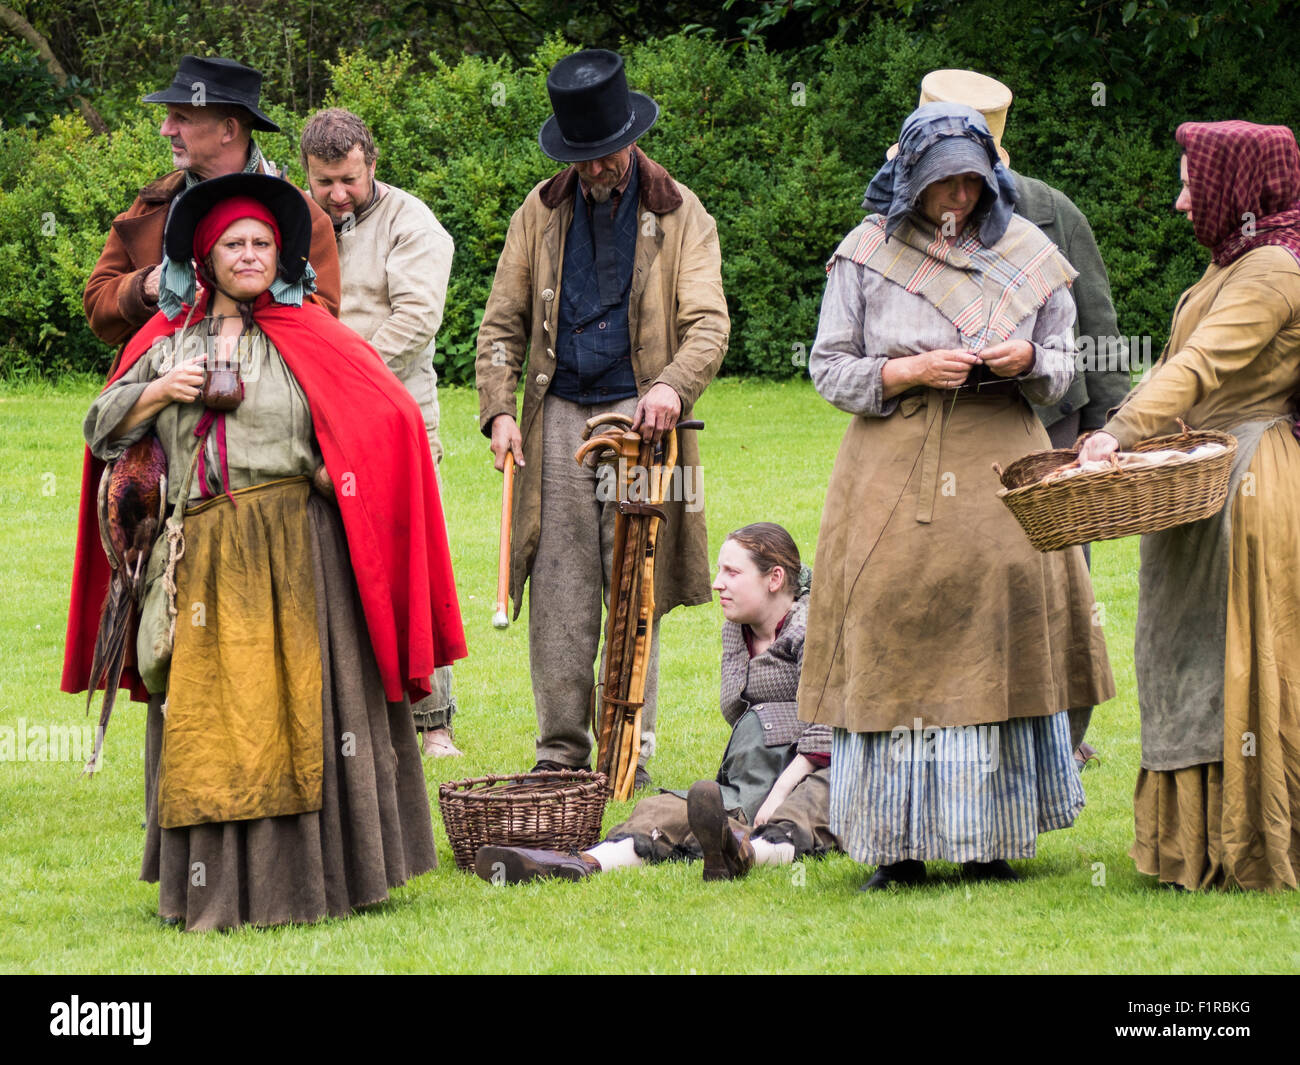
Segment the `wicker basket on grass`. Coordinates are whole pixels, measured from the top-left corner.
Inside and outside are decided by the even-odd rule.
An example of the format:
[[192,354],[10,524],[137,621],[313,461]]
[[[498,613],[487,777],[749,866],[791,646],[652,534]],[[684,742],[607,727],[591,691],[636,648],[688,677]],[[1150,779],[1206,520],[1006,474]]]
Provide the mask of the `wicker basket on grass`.
[[993,466],[1004,487],[997,492],[1024,530],[1032,545],[1040,551],[1050,551],[1091,542],[1156,532],[1208,517],[1220,511],[1227,497],[1229,477],[1237,445],[1235,437],[1223,432],[1189,430],[1184,425],[1181,433],[1142,441],[1129,449],[1134,452],[1166,450],[1189,451],[1208,442],[1225,445],[1223,452],[1186,461],[1147,467],[1089,472],[1042,484],[1042,477],[1077,458],[1077,448],[1034,452],[1012,463],[1004,472],[996,462]]
[[477,850],[487,844],[541,848],[566,852],[589,848],[598,841],[603,813],[610,792],[606,775],[583,770],[563,770],[526,774],[496,775],[443,783],[438,792],[439,805],[458,869],[472,871]]

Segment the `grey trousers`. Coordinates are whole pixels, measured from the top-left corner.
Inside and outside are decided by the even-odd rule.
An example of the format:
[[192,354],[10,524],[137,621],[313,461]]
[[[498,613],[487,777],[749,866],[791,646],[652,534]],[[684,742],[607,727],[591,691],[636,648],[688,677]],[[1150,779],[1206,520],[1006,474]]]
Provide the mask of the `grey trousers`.
[[412,705],[412,715],[418,732],[430,731],[442,728],[449,728],[456,709],[455,699],[452,689],[452,667],[447,666],[436,669],[430,678],[431,694]]
[[[449,728],[456,708],[452,685],[452,666],[437,668],[430,678],[430,695],[412,705],[412,715],[418,732],[431,731],[442,728]],[[432,402],[423,411],[426,427],[426,432],[437,474],[440,493],[442,488],[440,462],[443,452],[438,433],[439,417],[439,407],[435,390]]]
[[[1072,448],[1079,434],[1080,428],[1080,415],[1077,411],[1056,422],[1047,429],[1053,448]],[[1072,749],[1077,747],[1082,743],[1090,722],[1093,706],[1072,708],[1068,709]],[[1086,560],[1090,566],[1090,545],[1084,544],[1083,548]]]
[[[544,401],[540,537],[530,580],[529,605],[529,643],[531,678],[538,723],[537,758],[575,767],[589,765],[592,741],[588,726],[601,632],[602,606],[607,605],[617,499],[598,499],[598,472],[574,461],[586,421],[597,413],[612,411],[633,415],[637,400],[631,398],[603,406],[584,406],[548,394]],[[638,763],[642,766],[653,753],[655,741],[659,621],[654,622],[642,715],[642,741]]]

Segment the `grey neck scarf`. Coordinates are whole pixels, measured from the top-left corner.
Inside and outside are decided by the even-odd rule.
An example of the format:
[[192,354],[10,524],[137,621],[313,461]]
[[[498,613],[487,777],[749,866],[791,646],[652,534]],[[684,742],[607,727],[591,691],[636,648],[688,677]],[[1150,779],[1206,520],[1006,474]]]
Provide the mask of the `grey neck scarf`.
[[[905,119],[899,138],[899,153],[876,173],[867,189],[863,205],[886,218],[886,240],[913,210],[928,183],[959,173],[978,172],[986,185],[976,213],[979,224],[979,237],[984,246],[992,246],[1003,236],[1012,215],[1018,196],[1013,176],[997,155],[995,143],[981,113],[962,104],[934,103],[922,105]],[[972,142],[975,152],[940,143],[949,137],[962,137]]]

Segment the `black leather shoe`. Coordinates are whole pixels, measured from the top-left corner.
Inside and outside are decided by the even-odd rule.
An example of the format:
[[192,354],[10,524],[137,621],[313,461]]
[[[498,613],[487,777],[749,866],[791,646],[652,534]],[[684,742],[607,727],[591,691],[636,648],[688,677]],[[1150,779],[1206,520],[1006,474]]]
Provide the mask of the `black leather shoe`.
[[896,863],[879,866],[871,877],[859,890],[864,891],[886,890],[892,883],[902,886],[912,886],[923,882],[927,878],[924,863],[916,860],[905,860]]
[[573,766],[566,765],[552,760],[540,760],[527,772],[531,773],[549,772],[570,770],[589,771],[589,765]]
[[688,823],[703,852],[704,862],[703,879],[707,881],[740,878],[746,875],[755,863],[754,849],[746,837],[733,831],[724,807],[719,786],[715,781],[698,781],[689,789],[687,797],[687,811]]
[[975,880],[1018,881],[1022,879],[1005,860],[996,860],[989,862],[967,862],[962,865],[963,878]]
[[634,786],[634,790],[640,790],[650,788],[652,784],[651,776],[644,767],[638,766],[635,773]]
[[579,880],[600,871],[599,863],[590,858],[547,850],[488,845],[478,848],[475,859],[475,872],[480,878],[495,884],[504,883],[516,884],[544,878],[556,878],[568,880]]

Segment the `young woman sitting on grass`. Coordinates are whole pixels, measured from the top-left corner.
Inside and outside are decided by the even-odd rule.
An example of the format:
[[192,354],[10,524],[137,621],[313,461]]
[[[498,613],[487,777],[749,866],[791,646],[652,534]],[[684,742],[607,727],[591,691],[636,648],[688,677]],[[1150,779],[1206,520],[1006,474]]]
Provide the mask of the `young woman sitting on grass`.
[[801,722],[796,715],[796,696],[803,655],[808,596],[797,547],[784,527],[760,522],[730,533],[720,549],[715,588],[726,620],[722,629],[721,712],[733,730],[715,779],[695,783],[686,793],[664,791],[638,802],[630,817],[594,847],[578,854],[500,846],[483,846],[476,855],[475,872],[486,881],[520,883],[547,876],[573,880],[611,869],[662,861],[704,859],[703,879],[738,879],[757,864],[787,864],[807,854],[821,855],[838,845],[828,825],[830,729]]

